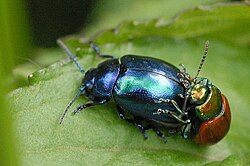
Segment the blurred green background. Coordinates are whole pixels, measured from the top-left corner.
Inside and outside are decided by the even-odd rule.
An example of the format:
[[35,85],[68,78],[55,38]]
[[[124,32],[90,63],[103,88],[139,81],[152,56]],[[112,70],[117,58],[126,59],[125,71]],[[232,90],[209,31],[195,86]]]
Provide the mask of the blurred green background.
[[[0,5],[0,26],[1,30],[0,51],[0,102],[1,106],[0,115],[0,165],[19,165],[21,160],[16,151],[16,140],[11,127],[13,123],[11,116],[8,111],[9,106],[6,105],[5,96],[9,92],[20,87],[29,85],[27,77],[30,74],[51,64],[66,57],[57,47],[55,42],[57,38],[71,34],[79,33],[85,37],[89,37],[101,30],[115,27],[122,22],[136,19],[147,20],[155,18],[159,18],[170,19],[178,13],[182,12],[188,9],[203,5],[223,4],[241,3],[236,1],[218,0],[160,0],[156,1],[146,0],[111,0],[107,1],[99,0],[76,0],[72,1],[66,0],[56,0],[52,1],[46,0],[15,0],[11,1],[5,0],[1,0]],[[247,42],[243,43],[241,47],[249,46],[249,39],[246,39]],[[240,32],[241,29],[235,29]],[[248,3],[246,0],[244,3]]]

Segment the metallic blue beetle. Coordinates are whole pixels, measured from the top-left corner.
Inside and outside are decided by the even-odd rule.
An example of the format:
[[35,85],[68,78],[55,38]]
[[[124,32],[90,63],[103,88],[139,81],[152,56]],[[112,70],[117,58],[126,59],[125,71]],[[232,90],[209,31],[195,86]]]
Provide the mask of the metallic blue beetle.
[[[144,139],[148,137],[145,130],[152,128],[156,133],[165,143],[166,140],[159,128],[170,128],[168,135],[181,131],[183,138],[188,138],[191,134],[199,144],[212,144],[217,142],[224,137],[228,130],[230,125],[230,118],[227,119],[227,122],[224,122],[225,116],[229,117],[230,112],[227,101],[217,88],[210,83],[207,78],[197,78],[207,54],[208,48],[208,41],[206,44],[206,49],[198,70],[197,74],[193,79],[189,76],[184,67],[180,70],[171,64],[155,58],[131,55],[124,56],[119,59],[109,55],[101,55],[97,46],[92,42],[90,42],[95,53],[100,57],[109,59],[99,64],[96,68],[92,68],[86,72],[83,78],[81,87],[74,99],[70,102],[61,118],[61,124],[70,107],[80,95],[84,95],[88,97],[91,102],[78,107],[74,112],[74,114],[88,107],[103,104],[113,98],[117,105],[117,109],[120,117],[130,123],[135,124],[144,136]],[[210,131],[211,125],[214,120],[220,118],[219,123],[229,123],[225,127],[221,129],[224,133],[218,136],[217,131]],[[64,49],[83,74],[84,72],[71,53],[61,40],[58,40],[58,44]],[[205,139],[207,134],[211,135],[212,132],[212,138]],[[199,134],[200,128],[206,131]],[[127,118],[126,114],[132,115],[132,118]],[[199,127],[205,123],[205,127]],[[221,117],[224,120],[221,122]],[[208,123],[210,126],[206,127]],[[209,106],[208,110],[205,109]]]

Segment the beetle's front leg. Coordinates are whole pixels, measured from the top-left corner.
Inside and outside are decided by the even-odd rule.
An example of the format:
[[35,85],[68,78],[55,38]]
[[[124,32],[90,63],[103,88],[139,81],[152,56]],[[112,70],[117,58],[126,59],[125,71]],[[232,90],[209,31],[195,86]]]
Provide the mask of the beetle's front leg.
[[186,139],[187,138],[189,137],[191,128],[191,123],[190,119],[183,120],[182,117],[185,116],[186,116],[187,112],[182,111],[178,105],[175,100],[166,99],[160,98],[159,101],[161,102],[165,102],[172,103],[172,104],[180,114],[181,115],[178,115],[174,112],[167,110],[162,109],[158,109],[156,113],[153,114],[168,114],[174,118],[178,121],[184,124],[181,129],[182,137]]
[[156,115],[157,113],[158,115],[163,114],[168,114],[178,121],[184,124],[189,123],[190,123],[190,120],[189,119],[185,120],[182,119],[182,116],[186,114],[181,114],[181,116],[179,116],[175,113],[171,111],[164,109],[166,110],[159,108],[161,109],[159,109],[154,113],[152,113]]
[[185,88],[189,87],[191,83],[192,79],[190,75],[188,73],[185,66],[182,64],[179,65],[181,68],[179,73],[177,73],[177,77],[178,77],[180,81],[183,85]]
[[77,113],[86,108],[89,107],[97,105],[103,104],[107,102],[107,100],[103,100],[99,102],[94,102],[88,103],[84,105],[82,105],[76,108],[73,112],[74,114]]
[[178,121],[185,124],[190,122],[189,118],[188,120],[183,120],[182,117],[185,116],[186,116],[186,112],[182,111],[175,100],[165,99],[161,98],[157,101],[154,102],[158,103],[165,102],[167,103],[171,103],[176,109],[180,114],[181,115],[178,115],[174,112],[167,110],[162,109],[160,108],[154,113],[152,114],[159,114],[157,115],[164,114],[168,114],[174,118]]
[[181,130],[181,134],[184,139],[187,139],[189,137],[191,130],[191,123],[189,122],[190,123],[186,123],[186,124],[182,126]]
[[159,103],[165,102],[166,103],[171,103],[176,109],[180,114],[184,114],[184,113],[180,108],[175,100],[165,99],[161,98],[157,101],[154,102]]

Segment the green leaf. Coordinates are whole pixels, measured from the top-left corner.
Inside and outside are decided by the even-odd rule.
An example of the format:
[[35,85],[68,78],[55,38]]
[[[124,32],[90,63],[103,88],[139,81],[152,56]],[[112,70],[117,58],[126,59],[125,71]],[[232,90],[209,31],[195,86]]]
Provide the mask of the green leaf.
[[[170,62],[176,66],[180,63],[184,63],[191,75],[195,75],[201,58],[203,54],[205,41],[210,39],[210,47],[207,59],[200,75],[208,78],[219,87],[229,100],[232,113],[232,119],[231,128],[227,136],[218,144],[211,146],[201,146],[196,144],[191,140],[183,140],[179,134],[168,138],[168,142],[164,144],[152,130],[148,130],[149,140],[144,140],[138,129],[119,118],[116,112],[116,107],[114,101],[98,106],[87,109],[74,116],[67,114],[62,125],[58,123],[68,103],[72,100],[79,88],[82,76],[73,63],[66,59],[38,71],[29,76],[30,86],[17,89],[9,94],[9,100],[13,106],[11,111],[15,126],[20,155],[23,159],[23,165],[115,165],[201,165],[206,164],[243,165],[249,163],[250,146],[249,123],[250,111],[249,78],[250,13],[249,6],[242,4],[211,6],[189,10],[181,13],[172,20],[160,19],[154,19],[142,22],[136,21],[125,22],[115,29],[102,32],[94,39],[103,54],[110,54],[119,57],[126,54],[135,54],[153,56]],[[78,62],[87,70],[97,65],[101,60],[96,58],[86,39],[81,39],[76,36],[64,39],[71,50],[76,53]],[[81,97],[74,104],[70,110],[88,101],[85,97]]]
[[[149,0],[138,0],[136,1],[132,0],[120,1],[114,0],[110,0],[104,4],[102,0],[97,0],[97,4],[94,8],[92,13],[90,13],[90,17],[91,24],[86,25],[87,27],[82,30],[82,33],[89,36],[90,35],[101,29],[113,28],[115,26],[123,20],[147,19],[150,18],[157,18],[161,17],[166,18],[170,18],[181,10],[194,7],[198,5],[205,5],[212,4],[220,2],[228,2],[228,0],[177,0],[173,1],[169,0],[159,0],[155,1]],[[93,23],[91,20],[94,20]]]

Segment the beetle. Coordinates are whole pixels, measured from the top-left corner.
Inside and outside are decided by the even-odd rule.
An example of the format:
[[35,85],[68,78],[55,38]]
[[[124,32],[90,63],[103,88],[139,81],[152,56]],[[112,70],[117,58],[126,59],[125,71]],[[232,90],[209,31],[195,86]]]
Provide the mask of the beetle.
[[[206,78],[198,77],[208,52],[209,42],[207,41],[204,53],[197,72],[196,77],[191,77],[187,72],[183,64],[180,69],[169,63],[162,60],[150,57],[133,55],[125,55],[119,59],[109,55],[101,55],[99,49],[91,39],[90,44],[98,57],[109,59],[99,64],[97,67],[89,69],[84,75],[81,85],[78,92],[74,98],[67,106],[60,120],[60,125],[69,109],[79,96],[84,95],[91,101],[86,104],[82,105],[73,110],[75,114],[86,108],[106,103],[113,98],[117,106],[117,110],[120,118],[135,125],[143,135],[145,139],[149,138],[145,131],[152,128],[160,138],[165,142],[167,141],[164,135],[160,129],[164,128],[169,131],[167,137],[180,132],[184,139],[191,138],[197,143],[203,145],[211,145],[220,141],[227,133],[230,127],[231,119],[230,107],[227,99],[213,83]],[[57,43],[66,52],[82,73],[85,72],[78,63],[73,55],[62,41],[58,38]]]

